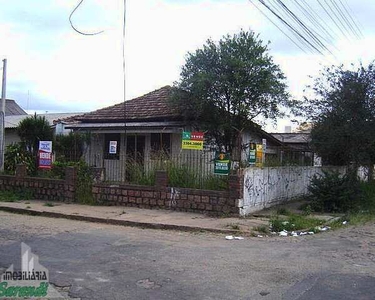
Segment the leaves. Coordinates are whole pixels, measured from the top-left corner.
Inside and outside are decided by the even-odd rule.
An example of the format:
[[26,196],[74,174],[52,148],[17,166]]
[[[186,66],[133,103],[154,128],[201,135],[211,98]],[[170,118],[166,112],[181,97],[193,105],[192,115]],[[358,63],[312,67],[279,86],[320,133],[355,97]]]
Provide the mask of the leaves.
[[356,165],[367,165],[375,163],[375,70],[372,62],[367,68],[361,65],[355,71],[345,70],[343,66],[327,68],[322,71],[321,76],[316,79],[313,88],[316,97],[310,98],[305,98],[304,106],[305,116],[315,123],[311,132],[312,145],[315,151],[323,158],[323,162],[327,164],[344,165],[353,163]]
[[218,145],[230,150],[235,146],[238,133],[249,126],[253,126],[251,121],[260,115],[266,118],[275,119],[283,114],[279,107],[284,106],[288,107],[292,104],[286,91],[285,77],[278,65],[276,65],[268,54],[268,49],[254,32],[248,32],[241,30],[238,34],[225,36],[215,44],[210,38],[202,48],[188,54],[180,75],[180,81],[175,84],[176,89],[173,99],[186,119],[195,121],[195,126],[208,130],[208,135],[212,137]]
[[48,141],[52,140],[53,136],[53,131],[48,121],[45,117],[37,116],[35,113],[34,116],[27,117],[20,122],[17,128],[17,132],[26,150],[30,151],[35,158],[39,147],[39,141]]

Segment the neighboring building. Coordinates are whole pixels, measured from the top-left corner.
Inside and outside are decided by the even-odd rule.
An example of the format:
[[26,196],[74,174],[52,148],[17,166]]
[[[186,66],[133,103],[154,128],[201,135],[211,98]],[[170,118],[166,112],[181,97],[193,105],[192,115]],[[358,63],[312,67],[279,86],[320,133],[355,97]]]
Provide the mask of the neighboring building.
[[5,116],[23,115],[27,115],[27,112],[24,111],[15,101],[16,100],[6,99],[5,106]]
[[[17,115],[9,115],[5,117],[5,146],[6,146],[12,143],[17,143],[21,141],[17,133],[17,127],[20,122],[26,118],[33,115],[27,115],[25,111],[25,114]],[[54,129],[55,134],[65,134],[71,131],[71,130],[65,128],[65,123],[60,120],[75,116],[76,116],[80,113],[52,113],[50,114],[37,114],[37,116],[45,117]],[[19,110],[15,110],[15,108],[20,106],[16,105],[17,106],[13,106],[12,111],[15,112],[15,111],[19,112]],[[8,106],[8,100],[7,103]]]
[[[76,117],[65,121],[71,124],[65,126],[70,129],[91,132],[91,141],[85,158],[89,165],[106,169],[106,179],[115,181],[122,180],[126,177],[126,165],[128,161],[136,162],[145,169],[150,168],[160,162],[160,154],[167,160],[172,159],[183,165],[199,167],[201,171],[208,174],[212,173],[214,154],[209,145],[205,145],[204,151],[192,150],[182,150],[182,131],[193,131],[192,125],[185,121],[175,108],[170,105],[169,100],[172,88],[167,86],[137,98]],[[270,155],[277,155],[276,146],[281,146],[281,142],[259,128],[251,132],[244,132],[241,138],[241,156],[241,160],[247,160],[249,142],[262,143],[262,139],[267,139],[267,150]]]
[[311,138],[309,132],[298,132],[294,133],[271,133],[271,135],[281,141],[283,145],[283,151],[284,155],[283,159],[289,161],[287,162],[294,163],[304,165],[314,165],[314,154],[310,146],[310,142]]

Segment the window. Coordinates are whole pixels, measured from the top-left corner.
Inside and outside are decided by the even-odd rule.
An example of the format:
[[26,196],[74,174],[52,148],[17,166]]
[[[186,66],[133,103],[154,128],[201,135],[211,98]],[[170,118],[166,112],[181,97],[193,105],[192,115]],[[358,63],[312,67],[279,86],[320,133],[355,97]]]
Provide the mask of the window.
[[151,136],[151,152],[152,156],[156,157],[161,155],[165,155],[169,156],[171,151],[171,135],[168,133],[152,133]]
[[110,134],[105,134],[104,153],[104,158],[107,159],[113,159],[118,160],[120,155],[120,151],[121,137],[120,133],[112,133]]

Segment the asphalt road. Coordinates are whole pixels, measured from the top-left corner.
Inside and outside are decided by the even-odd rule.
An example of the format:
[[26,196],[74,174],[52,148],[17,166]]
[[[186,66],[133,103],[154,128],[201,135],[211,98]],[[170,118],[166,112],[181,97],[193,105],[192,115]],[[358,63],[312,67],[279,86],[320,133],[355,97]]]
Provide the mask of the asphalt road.
[[0,272],[20,260],[20,243],[24,242],[31,246],[33,253],[38,255],[41,263],[49,269],[51,283],[66,290],[70,298],[93,299],[266,299],[334,300],[339,299],[375,299],[375,224],[358,227],[350,227],[334,232],[326,232],[318,235],[293,238],[247,238],[241,241],[227,241],[222,235],[184,233],[172,231],[146,230],[65,220],[26,216],[0,212]]

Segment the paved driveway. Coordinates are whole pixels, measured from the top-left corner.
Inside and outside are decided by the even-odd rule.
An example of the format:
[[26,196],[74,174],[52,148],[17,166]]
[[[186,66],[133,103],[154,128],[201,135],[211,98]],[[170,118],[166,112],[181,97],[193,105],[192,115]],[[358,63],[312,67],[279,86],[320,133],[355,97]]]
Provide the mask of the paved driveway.
[[250,238],[228,241],[221,235],[183,233],[171,231],[146,230],[57,219],[18,215],[0,212],[0,268],[4,270],[20,259],[20,243],[24,242],[31,246],[33,252],[38,255],[41,263],[49,269],[52,283],[67,290],[71,298],[92,299],[255,299],[323,299],[328,300],[341,299],[375,299],[375,224],[316,235],[293,238]]

